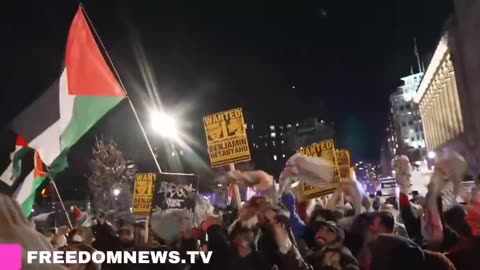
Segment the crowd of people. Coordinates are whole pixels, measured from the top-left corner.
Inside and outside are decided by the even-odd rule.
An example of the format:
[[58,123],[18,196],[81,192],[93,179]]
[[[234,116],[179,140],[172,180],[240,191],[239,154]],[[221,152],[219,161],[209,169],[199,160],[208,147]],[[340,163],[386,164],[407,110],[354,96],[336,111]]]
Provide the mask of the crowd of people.
[[151,216],[147,238],[144,225],[126,224],[111,224],[101,212],[96,216],[96,224],[90,227],[81,227],[70,230],[66,227],[50,229],[41,235],[22,214],[18,206],[10,197],[0,195],[0,237],[3,242],[20,243],[25,250],[45,250],[120,251],[149,250],[160,251],[177,250],[183,256],[187,250],[213,251],[209,264],[203,264],[199,261],[193,264],[132,264],[98,265],[93,263],[58,266],[50,265],[24,265],[24,269],[61,269],[80,270],[103,269],[107,270],[164,269],[242,269],[328,270],[332,269],[353,270],[412,270],[416,269],[449,270],[480,270],[480,186],[476,186],[461,203],[452,203],[445,209],[442,191],[449,182],[457,188],[454,178],[458,178],[454,162],[437,163],[426,197],[416,196],[412,198],[409,162],[401,159],[397,162],[396,175],[400,191],[396,199],[368,198],[354,179],[343,179],[337,190],[325,204],[319,203],[301,211],[291,190],[292,178],[279,177],[281,189],[277,196],[254,196],[244,203],[233,217],[225,212],[217,211],[207,216],[197,225],[181,209]]

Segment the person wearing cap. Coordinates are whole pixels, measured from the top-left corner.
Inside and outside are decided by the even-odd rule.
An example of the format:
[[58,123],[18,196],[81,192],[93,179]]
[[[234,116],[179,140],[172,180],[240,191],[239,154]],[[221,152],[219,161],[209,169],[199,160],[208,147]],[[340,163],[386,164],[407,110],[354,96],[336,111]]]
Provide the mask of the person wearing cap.
[[308,256],[307,261],[317,270],[328,268],[335,269],[350,269],[352,270],[359,269],[358,263],[351,253],[343,244],[345,236],[344,231],[340,228],[332,221],[318,221],[311,224],[312,228],[315,232],[315,246],[310,255]]

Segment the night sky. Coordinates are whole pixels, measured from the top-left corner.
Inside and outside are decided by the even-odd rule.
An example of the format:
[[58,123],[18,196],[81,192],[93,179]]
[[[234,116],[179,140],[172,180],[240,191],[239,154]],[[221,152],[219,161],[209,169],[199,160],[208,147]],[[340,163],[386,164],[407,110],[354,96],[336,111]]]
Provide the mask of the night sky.
[[[143,119],[147,121],[144,112],[159,99],[169,110],[177,112],[189,130],[199,130],[202,115],[238,106],[244,107],[248,123],[283,123],[313,116],[334,122],[338,132],[337,144],[352,150],[354,159],[378,160],[381,140],[384,136],[389,96],[400,83],[400,77],[410,74],[411,66],[416,67],[413,45],[413,36],[417,38],[423,62],[428,63],[452,6],[449,0],[291,1],[145,1],[83,1],[86,10],[112,58],[129,93]],[[64,49],[69,26],[77,7],[77,2],[69,0],[49,0],[45,1],[10,1],[3,3],[0,13],[2,39],[0,54],[1,63],[0,123],[5,126],[48,87],[58,75],[63,63]],[[83,140],[72,155],[70,162],[84,164],[90,153],[92,138],[102,134],[119,142],[127,157],[138,160],[149,159],[128,105],[124,103],[110,114]],[[2,139],[0,150],[5,152],[13,146],[11,140]],[[204,140],[203,134],[192,131],[201,144]],[[70,175],[83,176],[84,172],[78,170]]]

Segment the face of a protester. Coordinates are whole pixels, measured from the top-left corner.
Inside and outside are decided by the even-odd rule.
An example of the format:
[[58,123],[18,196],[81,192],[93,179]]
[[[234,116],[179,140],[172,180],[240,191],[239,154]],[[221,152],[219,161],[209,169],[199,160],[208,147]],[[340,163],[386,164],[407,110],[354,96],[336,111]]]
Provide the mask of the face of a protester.
[[236,245],[234,246],[240,247],[249,248],[251,243],[255,242],[254,241],[254,236],[253,232],[242,232],[244,233],[240,233],[234,238],[233,243]]
[[276,212],[271,209],[266,209],[268,210],[265,210],[263,215],[264,221],[265,223],[270,224],[274,224],[275,220],[275,218]]
[[379,217],[375,217],[373,220],[372,224],[370,226],[370,233],[373,235],[377,235],[381,233],[386,233],[385,227],[382,225],[381,220]]
[[335,231],[331,228],[327,226],[321,226],[319,230],[317,232],[315,236],[316,243],[321,245],[322,246],[331,244],[335,241],[336,237],[336,235]]
[[120,241],[125,242],[129,242],[133,241],[133,233],[131,231],[125,230],[126,231],[122,231],[119,235],[119,237]]

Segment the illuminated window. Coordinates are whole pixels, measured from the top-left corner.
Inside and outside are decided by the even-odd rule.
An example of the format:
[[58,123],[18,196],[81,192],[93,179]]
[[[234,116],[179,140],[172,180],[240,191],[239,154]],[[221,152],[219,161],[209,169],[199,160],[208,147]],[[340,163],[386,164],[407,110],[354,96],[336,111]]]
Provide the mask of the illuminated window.
[[284,144],[284,140],[283,141],[282,139],[281,144]]
[[274,131],[275,130],[275,126],[273,125],[271,125],[270,128],[270,130]]
[[284,158],[287,156],[284,154],[281,156]]
[[276,162],[277,158],[277,155],[273,155],[273,158]]
[[274,132],[273,131],[270,135],[271,138],[276,138],[276,133]]

